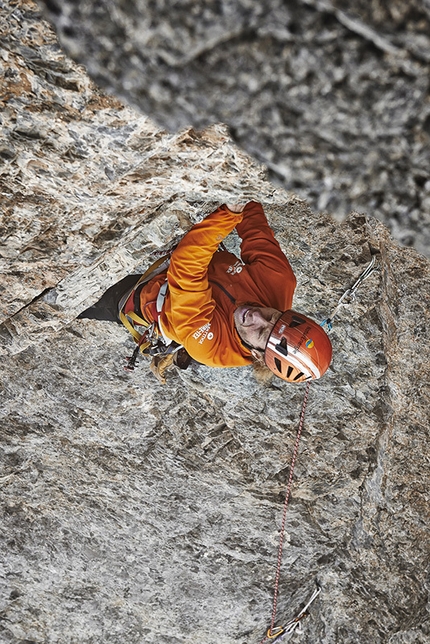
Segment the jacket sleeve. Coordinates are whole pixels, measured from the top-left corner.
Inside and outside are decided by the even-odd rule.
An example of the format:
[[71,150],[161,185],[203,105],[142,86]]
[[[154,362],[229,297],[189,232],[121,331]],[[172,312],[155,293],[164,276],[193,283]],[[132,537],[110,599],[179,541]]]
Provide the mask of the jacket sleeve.
[[[242,213],[233,213],[224,204],[192,228],[181,241],[173,253],[167,275],[169,287],[170,304],[168,317],[176,336],[196,360],[212,366],[225,366],[221,348],[226,340],[225,331],[229,321],[223,318],[223,312],[216,307],[207,273],[209,264],[220,243],[238,224],[242,219]],[[201,343],[201,336],[208,333],[213,341]]]
[[254,202],[250,202],[245,207],[242,221],[237,226],[237,232],[242,239],[241,248],[241,256],[247,267],[248,273],[252,278],[262,297],[261,301],[267,305],[278,309],[282,311],[291,308],[296,284],[296,278],[289,262],[279,245],[268,223],[261,204]]
[[241,250],[241,257],[246,264],[258,263],[270,266],[286,267],[287,271],[292,271],[288,261],[275,238],[273,232],[268,223],[261,204],[253,201],[247,204],[244,209],[242,222],[237,225],[237,232],[242,239]]

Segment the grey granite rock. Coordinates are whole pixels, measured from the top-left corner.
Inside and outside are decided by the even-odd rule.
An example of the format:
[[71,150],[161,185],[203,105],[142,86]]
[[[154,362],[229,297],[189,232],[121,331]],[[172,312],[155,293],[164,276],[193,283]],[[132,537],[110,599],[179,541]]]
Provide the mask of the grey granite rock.
[[191,125],[198,129],[219,121],[228,124],[236,142],[269,169],[272,179],[308,200],[315,209],[343,218],[353,209],[378,217],[388,225],[394,237],[428,255],[430,249],[428,191],[430,156],[430,113],[428,101],[430,70],[430,10],[427,0],[404,0],[393,2],[342,0],[219,0],[168,2],[164,0],[125,2],[118,0],[45,0],[46,14],[55,25],[61,42],[68,54],[86,66],[92,79],[173,132]]
[[[216,125],[198,133],[189,128],[173,136],[95,88],[82,69],[60,53],[55,36],[29,0],[1,5],[1,234],[0,505],[0,640],[2,644],[124,644],[192,644],[258,644],[269,626],[282,505],[304,389],[275,381],[259,384],[249,369],[214,370],[195,365],[185,372],[171,372],[164,388],[153,378],[144,359],[133,376],[123,371],[123,358],[133,348],[127,333],[117,325],[74,318],[116,280],[150,262],[154,252],[170,245],[220,202],[255,197],[264,203],[268,218],[298,277],[294,306],[322,320],[377,252],[379,269],[363,284],[356,301],[341,309],[332,333],[334,359],[328,374],[311,388],[287,521],[277,623],[288,621],[302,608],[318,582],[323,589],[299,633],[289,639],[307,644],[423,644],[429,640],[428,602],[429,262],[413,249],[399,247],[379,220],[352,212],[344,223],[312,211],[303,200],[272,185],[263,169],[233,144],[224,126]],[[238,246],[236,235],[226,241],[233,250]]]

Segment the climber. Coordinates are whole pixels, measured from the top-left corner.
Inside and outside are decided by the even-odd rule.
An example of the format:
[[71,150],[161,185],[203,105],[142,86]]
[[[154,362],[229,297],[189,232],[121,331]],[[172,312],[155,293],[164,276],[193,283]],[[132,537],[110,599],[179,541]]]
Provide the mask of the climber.
[[[186,353],[199,363],[215,367],[232,367],[264,362],[274,374],[287,381],[299,382],[320,377],[329,367],[332,352],[330,340],[323,329],[309,317],[291,310],[296,278],[267,221],[261,203],[250,202],[245,205],[222,206],[191,228],[172,253],[169,265],[161,266],[163,270],[150,272],[150,281],[144,279],[135,287],[140,275],[129,276],[107,291],[98,303],[78,316],[117,321],[119,305],[121,318],[133,334],[138,345],[151,346],[151,334],[138,332],[139,323],[151,325],[152,339],[154,330],[158,339],[149,350],[155,357],[152,368],[160,380],[164,382],[164,371],[177,355]],[[241,259],[219,246],[221,242],[235,227],[241,240]]]

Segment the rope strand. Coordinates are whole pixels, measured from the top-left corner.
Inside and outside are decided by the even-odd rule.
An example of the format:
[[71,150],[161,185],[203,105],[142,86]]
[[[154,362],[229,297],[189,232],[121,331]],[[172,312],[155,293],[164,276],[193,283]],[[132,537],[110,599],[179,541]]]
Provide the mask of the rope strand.
[[[271,624],[266,637],[259,644],[263,644],[269,639],[276,637],[275,626],[279,588],[280,574],[281,570],[283,549],[287,511],[292,484],[294,469],[298,453],[299,444],[304,422],[305,413],[310,387],[310,381],[308,381],[306,387],[300,415],[299,424],[291,461],[290,469],[286,492],[280,531],[280,538],[278,552],[273,601],[273,607],[272,611]],[[283,629],[278,629],[280,635]]]

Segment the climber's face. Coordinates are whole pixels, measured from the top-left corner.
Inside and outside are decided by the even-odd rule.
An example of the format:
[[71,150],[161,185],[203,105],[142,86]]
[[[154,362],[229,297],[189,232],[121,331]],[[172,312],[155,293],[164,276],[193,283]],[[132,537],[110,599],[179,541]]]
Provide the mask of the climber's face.
[[257,349],[264,350],[274,325],[282,314],[282,312],[276,309],[256,306],[249,304],[244,304],[236,308],[234,312],[234,320],[236,328],[242,340],[252,347]]

